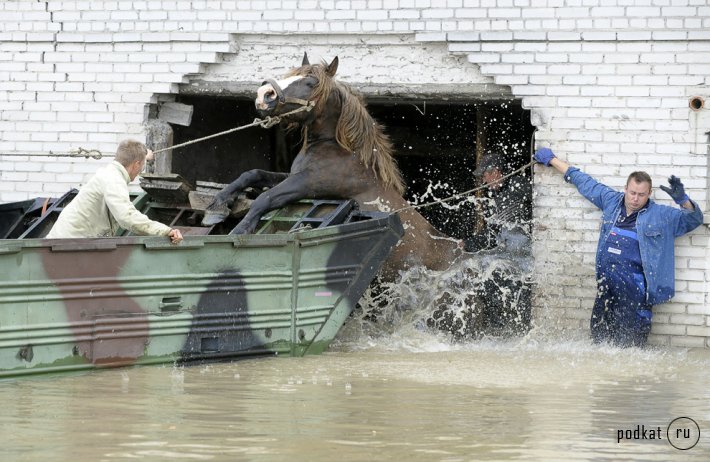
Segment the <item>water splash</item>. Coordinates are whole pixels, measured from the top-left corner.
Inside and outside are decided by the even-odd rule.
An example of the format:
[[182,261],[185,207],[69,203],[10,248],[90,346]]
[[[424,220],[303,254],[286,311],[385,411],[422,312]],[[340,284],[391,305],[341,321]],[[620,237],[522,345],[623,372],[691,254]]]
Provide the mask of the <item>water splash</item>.
[[385,339],[398,339],[410,348],[417,344],[426,349],[430,348],[439,349],[441,344],[453,344],[492,337],[503,338],[513,335],[523,335],[533,327],[530,318],[530,274],[532,265],[524,258],[506,255],[498,252],[483,251],[475,254],[469,254],[444,271],[434,271],[421,267],[414,267],[402,273],[396,283],[377,282],[366,291],[353,315],[339,335],[338,345],[356,349],[369,348]]

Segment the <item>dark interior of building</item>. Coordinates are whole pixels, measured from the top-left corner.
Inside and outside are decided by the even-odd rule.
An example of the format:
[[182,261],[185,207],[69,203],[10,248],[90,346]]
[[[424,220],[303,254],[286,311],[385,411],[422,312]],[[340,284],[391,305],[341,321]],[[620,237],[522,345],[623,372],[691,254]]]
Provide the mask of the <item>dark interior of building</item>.
[[[369,112],[384,126],[396,149],[397,160],[408,186],[407,199],[421,203],[447,197],[477,187],[477,181],[473,174],[478,160],[489,149],[503,156],[506,171],[512,171],[528,163],[530,159],[530,141],[534,128],[530,123],[530,114],[514,101],[479,102],[414,101],[408,102],[394,100],[368,103]],[[286,172],[300,147],[300,133],[286,133],[279,127],[268,129],[253,127],[176,150],[173,154],[172,170],[194,184],[197,180],[224,183],[230,182],[245,170],[256,168]],[[195,108],[190,127],[173,125],[175,144],[250,123],[256,116],[252,100],[207,96],[182,95],[179,101]],[[457,208],[437,206],[420,209],[421,213],[443,232],[458,238],[468,238],[475,230],[477,218],[475,207],[469,203]]]

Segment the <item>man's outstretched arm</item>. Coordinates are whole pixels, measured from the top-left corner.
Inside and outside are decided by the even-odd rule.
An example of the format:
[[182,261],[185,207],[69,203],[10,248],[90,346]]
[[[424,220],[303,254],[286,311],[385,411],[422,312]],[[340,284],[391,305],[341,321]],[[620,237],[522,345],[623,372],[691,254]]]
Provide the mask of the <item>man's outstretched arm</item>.
[[556,157],[552,151],[548,148],[541,148],[535,152],[534,157],[536,161],[545,165],[546,166],[551,166],[564,175],[569,168],[569,164],[563,161]]
[[562,174],[564,175],[570,167],[568,163],[556,157],[554,157],[549,164]]
[[534,159],[546,166],[551,166],[561,173],[566,181],[575,185],[581,194],[599,208],[603,209],[611,201],[618,201],[620,193],[599,182],[575,167],[571,167],[568,163],[556,157],[550,148],[540,148],[534,154]]
[[690,210],[694,210],[694,206],[689,197],[685,192],[684,186],[679,178],[672,174],[668,179],[670,187],[663,185],[660,186],[660,189],[669,194],[674,201],[683,208]]

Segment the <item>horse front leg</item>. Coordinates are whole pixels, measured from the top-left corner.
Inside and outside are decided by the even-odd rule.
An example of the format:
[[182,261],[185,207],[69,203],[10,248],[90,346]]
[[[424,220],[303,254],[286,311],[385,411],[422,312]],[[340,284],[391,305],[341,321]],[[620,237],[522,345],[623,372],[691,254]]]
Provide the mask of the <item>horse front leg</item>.
[[307,175],[301,173],[292,175],[271,189],[263,193],[252,203],[248,213],[242,220],[229,234],[248,234],[253,232],[257,225],[260,218],[268,211],[282,207],[288,204],[310,196]]
[[235,180],[221,190],[214,198],[211,204],[206,208],[204,217],[202,221],[203,226],[210,226],[222,222],[229,215],[231,204],[236,196],[245,189],[249,187],[263,188],[264,187],[272,187],[286,179],[290,175],[287,173],[277,172],[273,172],[257,169],[253,169],[243,173]]

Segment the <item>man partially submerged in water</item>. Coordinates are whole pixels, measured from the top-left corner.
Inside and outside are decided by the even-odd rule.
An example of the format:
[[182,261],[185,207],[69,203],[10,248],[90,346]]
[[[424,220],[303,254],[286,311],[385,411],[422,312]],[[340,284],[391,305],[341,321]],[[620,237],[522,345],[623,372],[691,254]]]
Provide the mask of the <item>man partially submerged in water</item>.
[[525,333],[530,328],[531,314],[530,287],[524,282],[532,267],[531,243],[530,232],[532,189],[530,177],[518,174],[505,178],[507,171],[502,153],[498,152],[489,152],[483,157],[474,173],[486,187],[485,195],[489,200],[484,212],[485,218],[485,229],[473,239],[466,241],[466,251],[480,251],[479,255],[483,255],[483,261],[495,265],[483,283],[481,294],[485,305],[481,312],[483,330],[490,333]]
[[675,293],[674,262],[674,240],[700,226],[704,217],[698,205],[689,198],[680,179],[672,175],[668,180],[670,187],[660,186],[681,208],[676,208],[658,204],[651,200],[652,180],[646,172],[633,172],[629,176],[623,193],[602,184],[580,170],[557,158],[550,149],[544,148],[534,153],[535,160],[547,166],[551,166],[564,175],[565,181],[573,183],[582,195],[603,211],[603,218],[596,256],[596,273],[598,290],[590,321],[591,334],[594,342],[608,341],[621,346],[644,346],[651,328],[652,306],[669,301]]

